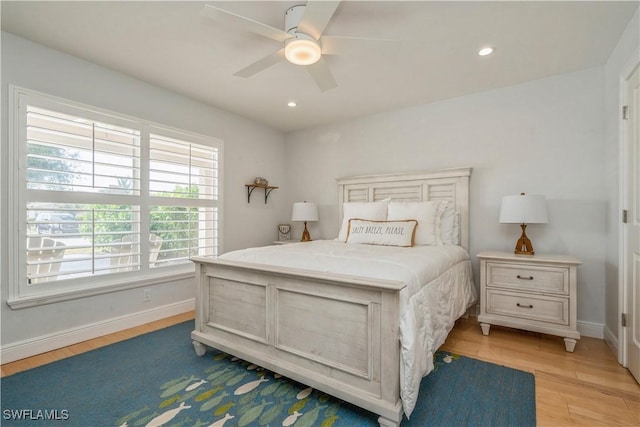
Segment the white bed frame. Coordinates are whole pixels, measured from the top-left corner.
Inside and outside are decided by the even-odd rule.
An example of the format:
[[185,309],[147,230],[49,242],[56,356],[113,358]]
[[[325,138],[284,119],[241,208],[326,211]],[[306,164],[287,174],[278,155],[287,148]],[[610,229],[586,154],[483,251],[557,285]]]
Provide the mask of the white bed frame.
[[[191,335],[196,353],[201,357],[209,346],[224,351],[356,405],[379,415],[378,421],[381,426],[399,426],[404,415],[400,395],[399,294],[404,287],[404,283],[228,261],[204,257],[195,257],[197,272],[196,325]],[[453,202],[459,215],[460,245],[468,250],[469,238],[469,180],[471,168],[411,173],[338,178],[340,212],[343,202],[374,201],[390,198],[399,201],[449,200]]]

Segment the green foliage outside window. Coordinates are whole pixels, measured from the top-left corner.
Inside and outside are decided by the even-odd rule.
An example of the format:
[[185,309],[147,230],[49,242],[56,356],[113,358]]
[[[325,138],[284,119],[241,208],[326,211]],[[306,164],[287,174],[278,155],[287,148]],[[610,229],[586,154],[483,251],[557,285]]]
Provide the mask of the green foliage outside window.
[[133,213],[130,209],[131,206],[98,204],[99,205],[92,205],[93,211],[84,211],[76,215],[77,220],[82,221],[79,228],[80,233],[89,235],[94,234],[94,245],[97,246],[110,243],[132,232],[132,225]]
[[[199,220],[198,222],[199,213],[198,208],[192,207],[164,206],[155,206],[150,214],[150,233],[162,238],[161,252],[158,259],[189,257],[191,247],[197,247]],[[98,246],[112,243],[126,235],[132,233],[132,223],[135,213],[126,205],[93,205],[93,212],[86,211],[75,216],[81,221],[80,228],[80,233],[94,234],[94,246]],[[162,197],[176,197],[176,194],[188,194],[192,197],[198,198],[198,188],[192,186],[190,190],[185,187],[175,186],[174,191],[161,194]]]
[[[198,220],[199,212],[198,208],[192,207],[160,206],[156,206],[150,214],[150,233],[154,234],[163,239],[162,250],[167,252],[159,254],[161,260],[163,254],[171,258],[176,258],[189,257],[191,248],[198,248],[198,230],[199,224]],[[187,187],[176,185],[172,192],[160,194],[163,197],[179,197],[198,198],[199,194],[199,190],[197,186],[193,186]]]
[[49,190],[57,190],[64,189],[66,185],[71,184],[73,179],[74,163],[68,160],[76,158],[77,154],[61,148],[38,144],[34,142],[27,143],[27,182],[31,183],[31,187],[38,186],[44,186]]

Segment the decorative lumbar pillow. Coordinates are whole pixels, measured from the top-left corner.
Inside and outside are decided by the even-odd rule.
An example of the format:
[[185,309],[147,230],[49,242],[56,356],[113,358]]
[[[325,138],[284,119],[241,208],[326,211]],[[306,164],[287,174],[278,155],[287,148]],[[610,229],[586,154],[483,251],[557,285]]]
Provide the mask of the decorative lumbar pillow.
[[413,245],[416,229],[418,222],[415,220],[391,221],[373,221],[358,219],[350,219],[348,228],[347,243],[354,243],[380,245],[409,247]]
[[337,240],[345,242],[347,238],[348,228],[350,219],[355,218],[369,220],[383,221],[387,219],[387,209],[390,199],[386,199],[376,202],[347,202],[343,203],[343,218],[340,231]]
[[443,243],[441,239],[440,232],[441,217],[448,201],[427,201],[425,202],[391,202],[388,207],[388,213],[387,220],[393,221],[409,219],[414,219],[418,221],[415,239],[415,245],[442,245]]

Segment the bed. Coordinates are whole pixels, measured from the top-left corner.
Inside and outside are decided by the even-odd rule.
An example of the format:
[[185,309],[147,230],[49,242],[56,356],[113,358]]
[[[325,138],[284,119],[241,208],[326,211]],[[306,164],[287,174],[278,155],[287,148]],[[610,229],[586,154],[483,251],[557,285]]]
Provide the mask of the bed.
[[196,353],[201,356],[211,346],[313,387],[377,414],[379,425],[399,426],[404,414],[410,416],[417,399],[420,380],[433,369],[433,354],[446,338],[454,323],[477,300],[468,252],[469,232],[469,185],[470,169],[449,169],[427,172],[338,178],[340,219],[346,207],[365,204],[414,202],[443,201],[453,215],[456,233],[455,239],[444,244],[407,247],[345,243],[341,228],[340,240],[327,240],[247,249],[228,253],[216,258],[194,257],[197,268],[196,325],[191,335]]

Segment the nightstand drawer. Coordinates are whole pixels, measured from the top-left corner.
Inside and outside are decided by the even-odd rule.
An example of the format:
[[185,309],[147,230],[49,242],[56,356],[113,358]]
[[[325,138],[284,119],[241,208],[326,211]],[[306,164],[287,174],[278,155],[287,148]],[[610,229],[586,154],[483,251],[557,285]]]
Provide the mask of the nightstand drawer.
[[569,302],[568,298],[559,298],[547,296],[486,289],[486,314],[508,316],[521,319],[527,319],[563,325],[569,325]]
[[568,268],[545,266],[526,266],[503,263],[497,263],[487,262],[487,281],[486,286],[491,287],[499,287],[518,290],[525,290],[529,289],[538,292],[542,292],[555,293],[563,295],[568,295],[569,291],[568,286],[569,282],[568,278],[569,272]]

